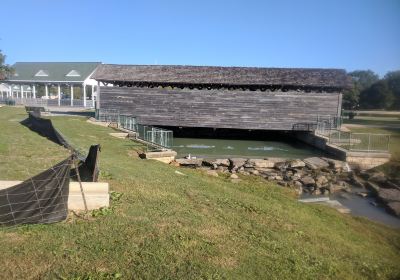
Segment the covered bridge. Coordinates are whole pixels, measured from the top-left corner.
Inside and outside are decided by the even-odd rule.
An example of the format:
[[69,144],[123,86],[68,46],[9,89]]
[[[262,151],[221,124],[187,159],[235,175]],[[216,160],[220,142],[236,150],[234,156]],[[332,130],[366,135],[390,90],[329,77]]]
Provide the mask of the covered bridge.
[[344,70],[331,69],[271,68],[239,67],[177,66],[145,65],[109,65],[105,64],[99,66],[91,77],[106,86],[101,87],[98,106],[102,109],[117,109],[121,113],[136,116],[140,124],[159,126],[192,127],[221,128],[263,130],[307,130],[307,124],[315,124],[319,116],[339,116],[341,112],[342,91],[349,86],[349,79]]

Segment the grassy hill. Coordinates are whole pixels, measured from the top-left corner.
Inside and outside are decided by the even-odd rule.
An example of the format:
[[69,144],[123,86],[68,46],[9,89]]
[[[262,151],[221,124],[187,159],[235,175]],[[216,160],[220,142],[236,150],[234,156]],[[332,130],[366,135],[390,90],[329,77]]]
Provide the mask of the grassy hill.
[[[363,219],[341,214],[323,206],[302,204],[296,201],[293,193],[283,188],[255,177],[244,178],[240,183],[231,183],[226,176],[210,177],[197,170],[178,169],[187,176],[175,174],[178,168],[153,161],[138,159],[136,151],[143,147],[133,141],[114,138],[108,135],[113,130],[87,123],[84,117],[53,117],[54,124],[70,141],[84,149],[95,142],[102,145],[100,164],[101,180],[109,182],[112,190],[123,194],[120,200],[113,202],[113,208],[88,221],[71,217],[68,221],[56,224],[27,226],[15,228],[0,228],[0,278],[35,279],[49,278],[72,279],[290,279],[400,279],[400,231]],[[27,116],[22,109],[3,107],[0,111],[0,180],[11,179],[24,179],[60,160],[66,156],[65,150],[30,131],[18,122]]]

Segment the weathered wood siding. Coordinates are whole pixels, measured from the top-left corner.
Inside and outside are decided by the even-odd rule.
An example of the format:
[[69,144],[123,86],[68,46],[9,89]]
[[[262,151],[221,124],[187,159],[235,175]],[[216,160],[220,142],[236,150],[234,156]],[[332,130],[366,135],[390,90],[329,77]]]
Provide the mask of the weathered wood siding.
[[161,126],[200,127],[246,129],[279,130],[292,130],[294,125],[300,123],[314,123],[319,115],[337,115],[340,101],[340,93],[330,93],[298,92],[294,91],[284,92],[276,91],[272,92],[228,90],[165,89],[157,88],[101,87],[100,108],[105,109],[119,109],[120,113],[131,114],[138,118],[139,123],[150,125]]

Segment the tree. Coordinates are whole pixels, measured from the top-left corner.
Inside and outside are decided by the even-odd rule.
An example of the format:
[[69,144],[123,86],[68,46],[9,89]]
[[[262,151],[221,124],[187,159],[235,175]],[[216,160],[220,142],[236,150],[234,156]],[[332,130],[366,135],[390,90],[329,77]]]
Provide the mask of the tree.
[[384,78],[386,81],[390,90],[391,90],[394,99],[393,102],[391,109],[400,110],[400,70],[396,71],[392,71],[387,73]]
[[350,89],[344,92],[343,99],[343,108],[353,110],[357,108],[359,104],[360,93],[370,87],[379,80],[379,76],[371,70],[356,70],[348,74],[352,79],[353,83],[353,87]]
[[4,80],[5,79],[14,73],[14,71],[9,65],[5,64],[5,60],[6,56],[3,54],[1,50],[0,51],[0,80]]
[[387,80],[380,80],[368,88],[362,91],[360,95],[360,107],[366,109],[386,109],[391,108],[393,104],[394,98],[393,94],[389,87]]

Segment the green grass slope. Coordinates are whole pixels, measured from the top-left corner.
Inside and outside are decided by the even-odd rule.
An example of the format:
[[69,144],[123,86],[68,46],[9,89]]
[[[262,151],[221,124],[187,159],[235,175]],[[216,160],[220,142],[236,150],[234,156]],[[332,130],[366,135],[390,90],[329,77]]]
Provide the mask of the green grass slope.
[[[113,130],[87,123],[82,117],[52,117],[56,127],[72,142],[82,148],[88,148],[90,144],[100,143],[102,147],[100,164],[102,180],[110,182],[111,190],[123,193],[113,210],[88,221],[75,218],[63,223],[0,229],[0,279],[44,278],[77,279],[313,279],[395,279],[400,277],[400,232],[364,219],[347,216],[322,206],[307,205],[297,202],[292,193],[278,186],[256,178],[246,178],[240,183],[231,183],[224,175],[217,178],[207,176],[200,171],[184,169],[178,169],[187,176],[175,174],[178,168],[153,161],[138,159],[136,151],[142,147],[135,142],[113,138],[107,134]],[[49,166],[49,161],[36,162],[33,156],[63,158],[65,151],[23,127],[13,120],[23,118],[23,109],[4,107],[0,109],[0,158],[26,145],[26,150],[18,152],[17,163],[1,161],[0,179],[16,179],[27,174],[8,171],[15,164],[45,168]],[[25,153],[32,156],[24,158]]]

